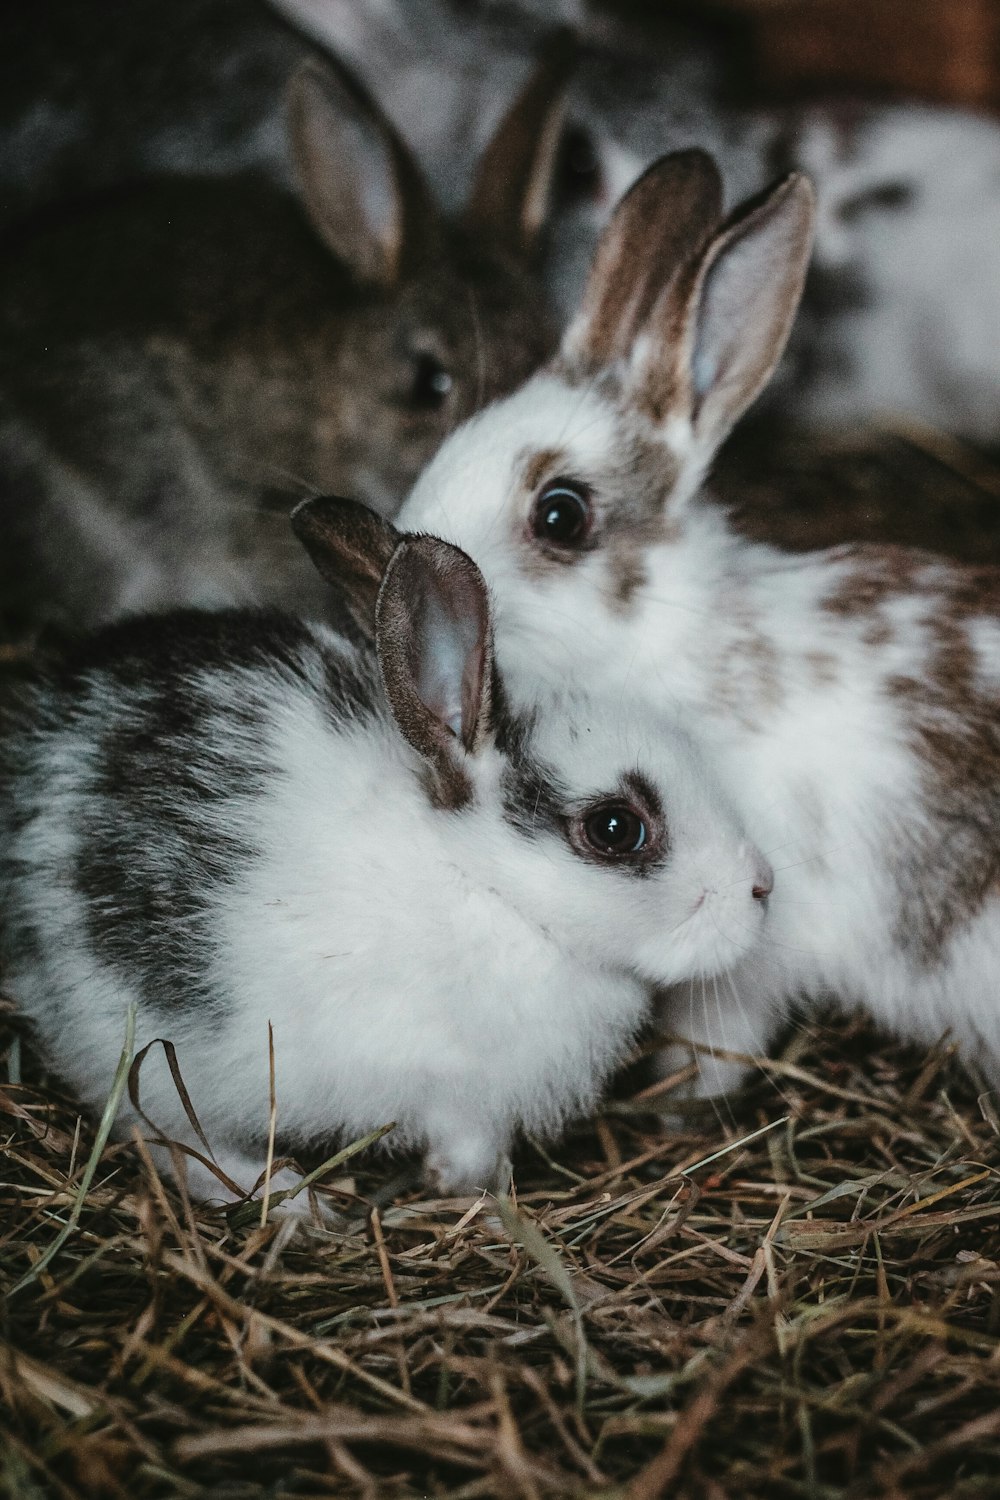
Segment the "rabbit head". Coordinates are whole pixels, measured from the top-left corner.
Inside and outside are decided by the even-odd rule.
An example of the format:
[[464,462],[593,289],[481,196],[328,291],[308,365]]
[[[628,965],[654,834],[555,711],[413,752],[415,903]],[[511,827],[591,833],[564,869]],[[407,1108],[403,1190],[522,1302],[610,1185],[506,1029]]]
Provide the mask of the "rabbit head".
[[[709,508],[692,504],[721,440],[763,387],[783,350],[802,288],[810,247],[813,193],[804,177],[789,176],[721,223],[719,176],[709,156],[692,150],[666,157],[647,172],[622,200],[599,244],[583,300],[555,361],[516,393],[480,414],[451,437],[417,483],[401,514],[401,524],[451,538],[476,558],[497,598],[500,650],[517,654],[518,672],[565,673],[575,651],[587,662],[602,656],[619,679],[633,657],[652,548],[659,556],[658,585],[674,542],[705,534],[704,567],[717,567],[718,538]],[[700,584],[689,546],[672,594],[682,609]]]
[[296,74],[290,89],[290,132],[303,202],[318,238],[350,276],[356,295],[344,328],[336,330],[327,394],[331,430],[336,434],[326,464],[308,471],[311,488],[361,493],[388,513],[398,507],[410,478],[457,421],[521,380],[549,353],[551,336],[536,276],[535,254],[548,211],[549,189],[571,53],[565,41],[555,38],[484,148],[467,203],[455,222],[446,220],[434,203],[412,155],[383,114],[348,75],[309,63]]
[[[11,594],[24,595],[25,557],[37,576],[24,605],[28,619],[50,612],[90,624],[123,611],[191,604],[289,602],[309,610],[317,604],[310,573],[283,524],[292,499],[304,491],[347,490],[388,512],[397,508],[416,474],[456,422],[530,373],[552,347],[533,255],[545,215],[569,52],[557,39],[538,65],[488,144],[462,220],[450,223],[436,208],[407,147],[346,69],[307,62],[290,82],[288,126],[302,202],[259,178],[161,179],[67,211],[8,245],[0,310],[0,440],[12,487],[0,507],[0,570],[11,570]],[[71,547],[44,520],[62,514],[76,534]]]
[[603,968],[626,970],[654,984],[721,972],[743,954],[762,923],[772,878],[766,861],[749,842],[704,758],[684,732],[638,705],[625,715],[621,704],[570,691],[540,691],[530,705],[515,706],[494,659],[492,604],[481,572],[462,550],[430,536],[400,536],[390,524],[356,503],[323,499],[303,503],[292,523],[323,575],[345,592],[361,631],[372,632],[387,699],[399,732],[420,758],[418,769],[433,805],[464,815],[476,837],[463,842],[464,858],[474,858],[478,878],[504,890],[527,922],[559,936],[559,942]]

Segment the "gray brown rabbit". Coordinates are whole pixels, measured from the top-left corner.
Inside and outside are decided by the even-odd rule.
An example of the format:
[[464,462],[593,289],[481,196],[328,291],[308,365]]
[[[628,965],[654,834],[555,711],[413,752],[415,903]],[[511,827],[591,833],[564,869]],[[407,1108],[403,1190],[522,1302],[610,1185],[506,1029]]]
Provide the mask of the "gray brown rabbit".
[[289,89],[288,134],[302,201],[260,176],[161,179],[63,210],[6,244],[0,317],[0,595],[17,625],[52,617],[89,624],[128,609],[280,601],[311,609],[322,597],[288,539],[283,515],[305,491],[349,492],[390,513],[453,424],[528,374],[548,350],[549,331],[531,254],[543,223],[569,57],[558,42],[547,51],[487,145],[469,202],[458,224],[443,221],[406,146],[349,73],[308,62],[296,74]]

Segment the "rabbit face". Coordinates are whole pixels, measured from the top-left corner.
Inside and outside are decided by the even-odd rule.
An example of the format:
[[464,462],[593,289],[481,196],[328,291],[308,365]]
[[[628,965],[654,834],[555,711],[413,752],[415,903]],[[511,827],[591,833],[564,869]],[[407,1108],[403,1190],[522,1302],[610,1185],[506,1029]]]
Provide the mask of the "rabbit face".
[[[504,727],[499,740],[510,757],[499,778],[500,816],[529,846],[533,859],[518,851],[517,879],[511,883],[510,897],[532,922],[539,922],[598,968],[630,972],[657,986],[718,975],[746,957],[764,933],[773,877],[766,860],[747,839],[735,810],[705,766],[693,743],[670,721],[646,723],[638,710],[622,721],[619,701],[567,696],[547,698],[528,723],[518,717]],[[502,861],[491,861],[495,880]]]
[[[283,442],[271,423],[261,427],[260,468],[293,475],[301,487],[313,492],[359,494],[387,515],[396,512],[415,474],[425,466],[449,432],[483,405],[529,376],[552,350],[551,326],[532,296],[533,276],[517,263],[470,250],[451,270],[442,264],[440,281],[418,280],[399,288],[391,298],[374,296],[356,305],[347,342],[326,324],[307,323],[294,347],[294,367],[282,361],[276,373],[287,393],[276,401],[258,380],[257,397],[248,389],[247,400],[265,400],[271,413],[284,402],[293,420]],[[302,407],[312,406],[310,422],[301,422]]]
[[376,637],[388,699],[402,736],[424,757],[432,802],[466,819],[461,859],[475,869],[474,884],[500,890],[530,925],[540,927],[600,968],[635,973],[655,983],[722,971],[762,924],[772,878],[765,859],[750,846],[731,806],[680,729],[636,707],[623,720],[619,700],[596,701],[584,694],[545,693],[525,708],[512,703],[494,661],[492,608],[481,573],[459,550],[425,536],[399,542],[395,529],[350,502],[316,500],[298,507],[293,523],[325,577],[345,579],[362,630],[374,610]]
[[[578,647],[581,660],[600,658],[615,663],[622,691],[634,656],[633,594],[641,578],[642,540],[662,535],[663,511],[680,479],[680,464],[669,448],[639,441],[619,403],[598,389],[575,390],[554,377],[540,376],[457,431],[412,490],[399,519],[408,530],[431,531],[457,543],[475,557],[495,596],[500,660],[519,674],[523,665],[556,683]],[[614,692],[615,682],[608,678],[601,686]]]
[[787,179],[720,227],[720,183],[713,164],[699,151],[671,155],[649,170],[622,202],[599,245],[584,299],[554,365],[453,435],[416,485],[400,517],[407,527],[430,528],[466,547],[481,565],[497,597],[501,650],[517,657],[517,671],[538,669],[555,680],[579,660],[602,664],[604,689],[631,672],[659,671],[654,642],[639,627],[643,608],[666,597],[694,625],[703,615],[720,554],[718,529],[703,509],[689,505],[722,438],[764,384],[783,350],[804,278],[810,243],[812,196],[803,178]]

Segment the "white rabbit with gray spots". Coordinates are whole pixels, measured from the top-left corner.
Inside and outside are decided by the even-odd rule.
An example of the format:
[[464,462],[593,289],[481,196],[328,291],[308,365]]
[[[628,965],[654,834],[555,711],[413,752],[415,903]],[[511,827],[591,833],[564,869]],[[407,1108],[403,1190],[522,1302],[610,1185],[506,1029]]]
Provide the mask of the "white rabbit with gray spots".
[[764,385],[782,352],[803,284],[811,241],[814,199],[807,180],[793,175],[724,222],[717,169],[704,153],[685,151],[654,165],[623,200],[600,243],[580,310],[551,366],[452,435],[419,481],[401,513],[401,525],[430,529],[464,547],[480,566],[496,599],[498,661],[513,692],[534,693],[536,681],[577,683],[681,713],[726,784],[754,841],[775,866],[766,959],[732,971],[709,996],[677,994],[667,1001],[668,1021],[704,1051],[700,1088],[712,1092],[737,1080],[743,1065],[713,1056],[714,1049],[759,1055],[799,995],[865,1002],[879,1021],[920,1040],[947,1030],[1000,1071],[1000,571],[959,567],[907,549],[850,546],[796,557],[740,539],[702,487],[719,442]]
[[[549,1134],[590,1105],[648,1013],[649,987],[723,973],[766,928],[771,872],[682,732],[573,692],[512,710],[493,658],[490,601],[480,573],[460,550],[427,537],[407,538],[358,504],[317,499],[298,508],[293,523],[323,575],[346,592],[359,628],[350,638],[278,613],[190,612],[124,621],[90,637],[20,687],[0,727],[0,957],[6,990],[34,1025],[49,1060],[86,1103],[99,1108],[114,1075],[130,1001],[137,1006],[136,1047],[167,1037],[225,1180],[192,1157],[191,1183],[202,1197],[251,1191],[264,1168],[268,1115],[268,1021],[273,1024],[279,1140],[284,1149],[360,1135],[395,1120],[390,1143],[423,1149],[431,1177],[446,1191],[495,1185],[517,1129]],[[141,1107],[166,1135],[195,1146],[172,1079],[152,1054],[141,1069]]]

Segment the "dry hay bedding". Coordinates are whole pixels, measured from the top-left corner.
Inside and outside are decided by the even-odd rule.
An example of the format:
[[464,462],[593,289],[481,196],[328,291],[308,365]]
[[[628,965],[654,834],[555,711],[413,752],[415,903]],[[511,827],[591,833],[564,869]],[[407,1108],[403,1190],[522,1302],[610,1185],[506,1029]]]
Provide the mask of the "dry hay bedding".
[[[622,1100],[553,1149],[526,1143],[517,1166],[515,1202],[430,1200],[387,1183],[386,1168],[361,1155],[332,1168],[322,1192],[340,1215],[335,1229],[202,1210],[159,1180],[140,1145],[108,1142],[41,1071],[9,1016],[0,1031],[0,1152],[0,1495],[153,1497],[601,1495],[835,1499],[1000,1495],[1000,1103],[940,1046],[928,1054],[907,1051],[840,1017],[798,1025],[743,1099],[665,1135],[649,1112],[657,1099]],[[928,487],[955,552],[997,550],[995,473],[954,474],[949,453],[931,454]],[[909,471],[897,505],[883,481],[852,459],[850,528],[888,536],[918,509]],[[799,530],[838,524],[813,511],[808,480],[793,519]],[[943,471],[969,494],[950,494],[941,502]],[[751,460],[750,486],[771,487]]]
[[[256,1206],[236,1225],[161,1183],[142,1148],[130,1142],[106,1144],[84,1193],[96,1131],[39,1071],[12,1028],[4,1034],[9,1081],[1,1091],[3,1163],[0,1269],[5,1296],[0,1365],[4,1433],[0,1493],[29,1500],[36,1496],[578,1495],[782,1497],[996,1495],[1000,1486],[1000,1181],[996,1100],[956,1067],[945,1044],[925,1056],[869,1036],[858,1021],[801,1024],[739,1106],[665,1135],[646,1112],[653,1099],[621,1100],[550,1153],[527,1142],[518,1165],[516,1202],[428,1200],[409,1190],[386,1202],[386,1168],[360,1156],[333,1169],[325,1195],[342,1216],[335,1229],[267,1221]],[[74,1226],[45,1265],[41,1259],[76,1213]]]

